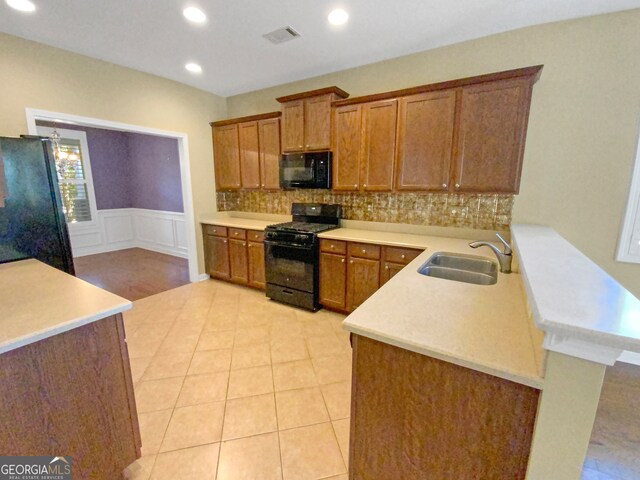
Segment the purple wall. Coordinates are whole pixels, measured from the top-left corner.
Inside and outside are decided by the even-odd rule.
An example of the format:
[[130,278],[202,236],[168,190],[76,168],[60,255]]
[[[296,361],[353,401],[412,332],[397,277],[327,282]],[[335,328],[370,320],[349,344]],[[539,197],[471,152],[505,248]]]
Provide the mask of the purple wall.
[[[97,209],[139,208],[177,212],[183,212],[182,193],[177,140],[170,138],[64,124],[57,124],[58,128],[83,131],[87,134],[96,199]],[[53,127],[54,123],[37,121],[37,125]]]
[[178,149],[178,143],[176,139],[137,134],[129,134],[129,155],[132,160],[131,199],[134,208],[138,208],[179,212],[184,212],[183,206]]

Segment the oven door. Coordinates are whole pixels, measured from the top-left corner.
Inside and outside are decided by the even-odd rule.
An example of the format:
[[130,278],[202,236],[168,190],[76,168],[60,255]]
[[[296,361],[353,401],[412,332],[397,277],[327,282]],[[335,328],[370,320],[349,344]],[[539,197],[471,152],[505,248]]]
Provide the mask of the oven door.
[[315,184],[315,161],[313,156],[309,156],[302,153],[293,153],[291,154],[283,154],[280,161],[280,184],[282,188],[312,188]]
[[292,244],[276,242],[265,240],[264,244],[265,248],[265,271],[267,283],[278,285],[311,293],[314,291],[316,265],[317,261],[317,245],[303,246]]

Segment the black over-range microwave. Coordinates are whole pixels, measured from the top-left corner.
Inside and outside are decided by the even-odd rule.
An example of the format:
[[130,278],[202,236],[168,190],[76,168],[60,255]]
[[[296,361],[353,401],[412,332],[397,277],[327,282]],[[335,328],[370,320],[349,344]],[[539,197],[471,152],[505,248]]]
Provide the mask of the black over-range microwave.
[[285,189],[302,188],[327,189],[331,188],[331,166],[332,154],[329,150],[320,152],[292,153],[283,154],[280,160],[280,186]]

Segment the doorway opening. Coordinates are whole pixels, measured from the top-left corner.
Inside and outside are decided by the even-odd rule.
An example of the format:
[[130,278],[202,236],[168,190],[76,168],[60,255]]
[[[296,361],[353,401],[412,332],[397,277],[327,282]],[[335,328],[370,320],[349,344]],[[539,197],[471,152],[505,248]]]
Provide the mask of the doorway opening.
[[[59,175],[61,190],[65,190],[64,201],[74,254],[80,264],[95,252],[114,258],[99,260],[103,262],[126,265],[129,258],[139,257],[145,261],[171,263],[164,254],[172,255],[175,261],[186,262],[188,282],[198,281],[196,242],[188,150],[188,137],[185,133],[168,131],[80,116],[27,108],[26,112],[29,135],[46,135],[53,125],[62,134],[61,150],[65,159],[64,169],[68,167],[67,175]],[[140,190],[152,191],[145,181],[133,188],[139,199],[137,204],[123,204],[116,191],[104,202],[104,198],[96,200],[96,164],[93,169],[86,134],[89,130],[134,139],[138,149],[144,149],[144,142],[151,142],[164,148],[173,148],[173,157],[178,165],[165,166],[149,164],[141,166],[143,179],[145,171],[150,173],[158,167],[174,169],[166,172],[162,185],[156,187],[156,192],[161,194],[165,211],[146,203],[153,195],[140,194]],[[111,182],[110,188],[119,183]],[[105,225],[110,227],[107,233]],[[132,247],[131,251],[123,250]]]

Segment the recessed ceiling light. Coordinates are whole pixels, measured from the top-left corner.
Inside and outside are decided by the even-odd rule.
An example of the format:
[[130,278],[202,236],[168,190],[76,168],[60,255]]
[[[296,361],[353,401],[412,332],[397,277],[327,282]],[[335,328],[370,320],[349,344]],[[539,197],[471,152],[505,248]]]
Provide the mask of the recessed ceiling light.
[[204,23],[207,18],[204,12],[198,8],[194,7],[188,7],[183,10],[183,14],[186,19],[192,22],[197,23]]
[[328,17],[329,22],[334,25],[341,25],[347,22],[349,17],[348,13],[342,9],[336,9],[331,11]]
[[24,12],[32,12],[36,10],[35,4],[29,0],[6,0],[7,5],[16,10]]
[[195,63],[187,63],[185,66],[185,67],[189,72],[194,73],[201,73],[202,71],[202,67],[199,65]]

